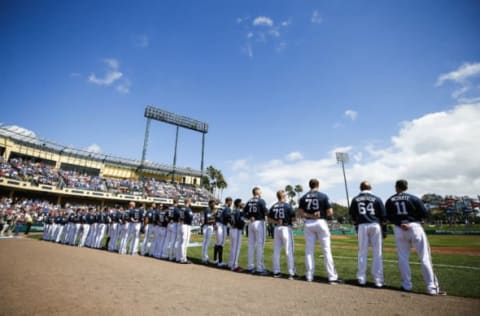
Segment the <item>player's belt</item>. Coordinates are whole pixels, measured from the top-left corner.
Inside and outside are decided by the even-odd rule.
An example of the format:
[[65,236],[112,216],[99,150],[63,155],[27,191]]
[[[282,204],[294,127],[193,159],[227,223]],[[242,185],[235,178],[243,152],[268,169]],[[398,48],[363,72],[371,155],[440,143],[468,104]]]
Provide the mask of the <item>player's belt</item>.
[[275,227],[287,227],[291,225],[285,224],[275,224]]

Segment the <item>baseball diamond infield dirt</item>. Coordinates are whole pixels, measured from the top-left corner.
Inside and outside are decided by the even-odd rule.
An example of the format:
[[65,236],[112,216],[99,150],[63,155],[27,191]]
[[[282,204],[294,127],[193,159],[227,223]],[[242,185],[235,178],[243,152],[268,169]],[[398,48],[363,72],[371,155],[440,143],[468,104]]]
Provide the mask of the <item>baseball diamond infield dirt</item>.
[[0,240],[0,315],[206,315],[406,315],[478,315],[480,308],[480,300],[448,296],[444,297],[432,297],[427,295],[406,293],[390,289],[361,288],[350,285],[331,285],[317,282],[293,281],[256,276],[215,269],[195,264],[183,265],[137,256],[128,256],[84,248],[71,247],[29,239]]

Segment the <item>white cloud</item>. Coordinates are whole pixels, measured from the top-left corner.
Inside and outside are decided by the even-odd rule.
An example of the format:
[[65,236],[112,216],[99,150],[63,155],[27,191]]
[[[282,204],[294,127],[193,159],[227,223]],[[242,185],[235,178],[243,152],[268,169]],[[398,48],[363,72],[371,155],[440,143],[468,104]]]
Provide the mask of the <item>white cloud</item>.
[[457,69],[451,72],[440,75],[437,79],[436,86],[442,86],[446,82],[452,82],[459,86],[452,94],[452,98],[453,98],[460,102],[465,103],[476,103],[478,99],[470,96],[466,96],[467,93],[476,93],[480,92],[480,87],[476,86],[475,82],[480,76],[480,63],[465,63]]
[[[294,185],[301,184],[305,190],[309,179],[315,177],[321,181],[321,190],[325,190],[335,202],[345,202],[345,194],[341,167],[336,163],[335,152],[347,152],[353,159],[345,167],[350,188],[357,188],[360,181],[367,179],[373,184],[375,192],[385,199],[393,193],[393,183],[399,178],[406,178],[410,184],[410,192],[419,195],[429,193],[477,196],[480,192],[480,170],[475,149],[480,138],[480,102],[475,104],[465,104],[459,105],[448,111],[426,114],[414,120],[403,122],[396,135],[390,138],[390,142],[382,147],[364,146],[359,151],[352,146],[334,147],[325,156],[312,160],[301,159],[297,160],[288,160],[289,156],[298,156],[292,153],[286,154],[286,160],[274,159],[267,161],[258,161],[253,158],[248,159],[248,163],[237,162],[242,168],[230,169],[226,174],[230,173],[228,180],[234,190],[227,189],[226,194],[248,198],[254,182],[262,188],[268,204],[275,201],[274,192],[288,184]],[[356,194],[356,189],[350,195]]]
[[358,116],[358,113],[356,111],[350,110],[346,110],[344,114],[346,117],[353,121],[355,121]]
[[314,10],[311,17],[311,23],[317,24],[321,24],[323,21],[322,17],[321,17],[319,12],[318,10]]
[[118,60],[117,60],[113,58],[106,58],[108,59],[104,59],[104,62],[113,70],[117,70],[119,68],[119,64]]
[[81,76],[81,74],[76,72],[72,72],[68,75],[72,78],[82,77]]
[[283,33],[287,32],[289,26],[292,24],[291,19],[285,20],[277,24],[276,24],[272,18],[265,16],[258,16],[254,19],[246,18],[237,18],[236,20],[237,24],[241,24],[244,29],[244,44],[242,44],[242,52],[250,58],[253,58],[255,49],[260,45],[269,46],[273,48],[275,52],[280,53],[284,51],[288,46],[288,44]]
[[272,19],[268,17],[264,16],[259,16],[255,18],[252,23],[253,26],[269,26],[269,27],[273,26],[274,23]]
[[440,75],[436,82],[437,86],[441,85],[447,81],[453,81],[459,83],[461,83],[470,78],[477,75],[480,75],[480,63],[465,63],[457,69],[448,73]]
[[295,161],[303,159],[303,154],[300,152],[296,151],[294,152],[290,152],[290,153],[286,155],[286,160],[289,161]]
[[120,64],[118,60],[113,58],[108,58],[103,60],[103,62],[106,66],[106,70],[103,77],[97,77],[96,73],[91,73],[88,77],[88,82],[101,86],[111,86],[116,83],[115,89],[119,92],[123,94],[129,93],[131,84],[129,79],[125,78],[123,73],[120,70]]
[[121,83],[116,86],[116,90],[122,94],[128,94],[130,91],[130,85],[131,85],[130,81],[126,79]]
[[103,78],[97,78],[95,74],[93,73],[92,72],[88,78],[89,82],[99,85],[104,85],[109,86],[122,77],[123,75],[121,72],[117,71],[108,71]]
[[101,147],[97,144],[92,144],[84,149],[87,151],[93,153],[101,153]]

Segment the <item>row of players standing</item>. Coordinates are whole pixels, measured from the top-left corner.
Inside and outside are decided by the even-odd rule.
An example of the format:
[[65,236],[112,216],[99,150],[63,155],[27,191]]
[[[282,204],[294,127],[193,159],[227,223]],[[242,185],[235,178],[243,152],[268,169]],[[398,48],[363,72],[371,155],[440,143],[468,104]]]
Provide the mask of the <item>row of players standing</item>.
[[[386,235],[386,227],[387,221],[394,225],[394,236],[397,249],[398,261],[402,281],[401,289],[408,292],[412,290],[411,272],[409,265],[410,247],[415,246],[422,268],[422,272],[427,288],[427,293],[431,295],[443,295],[447,293],[440,290],[437,277],[434,273],[428,240],[422,226],[423,220],[428,217],[428,211],[419,198],[406,192],[408,188],[408,181],[399,179],[395,185],[396,194],[390,197],[384,205],[382,200],[371,193],[371,185],[365,180],[360,185],[360,194],[353,199],[349,211],[358,233],[358,263],[357,280],[359,285],[364,286],[366,281],[368,246],[372,245],[373,260],[371,270],[375,286],[381,288],[384,284],[382,248],[383,239]],[[289,279],[296,278],[294,259],[294,246],[292,226],[295,221],[295,212],[286,200],[286,193],[281,190],[277,192],[277,202],[268,210],[265,202],[261,197],[261,189],[257,187],[252,189],[253,196],[244,206],[238,198],[232,212],[231,208],[232,199],[227,197],[224,207],[214,212],[215,204],[211,201],[204,215],[204,237],[202,253],[202,262],[208,263],[208,248],[212,234],[215,233],[214,262],[220,266],[224,265],[222,256],[227,224],[231,226],[231,241],[228,268],[238,271],[238,258],[241,245],[241,233],[245,224],[248,225],[248,270],[253,273],[266,274],[263,255],[265,240],[265,219],[274,225],[273,277],[280,277],[280,252],[284,247],[287,263]],[[305,244],[305,279],[310,282],[314,279],[315,271],[314,251],[316,243],[320,242],[329,283],[336,284],[343,283],[336,271],[331,250],[330,232],[327,221],[333,217],[332,206],[327,195],[319,191],[319,180],[311,179],[309,183],[310,191],[299,199],[299,214],[305,218],[304,228]],[[255,268],[254,261],[255,254],[257,260]]]
[[[135,202],[130,202],[127,211],[121,207],[117,210],[105,209],[101,212],[97,212],[92,208],[85,210],[78,210],[74,212],[51,211],[45,218],[44,240],[81,247],[102,248],[102,243],[106,236],[106,246],[109,251],[116,252],[123,254],[137,255],[140,246],[140,254],[182,263],[190,263],[187,259],[187,248],[190,238],[193,215],[190,199],[186,198],[183,206],[178,206],[178,200],[175,199],[172,205],[165,209],[162,204],[157,205],[153,204],[151,208],[147,210],[135,207]],[[143,225],[145,238],[140,245],[140,233]]]

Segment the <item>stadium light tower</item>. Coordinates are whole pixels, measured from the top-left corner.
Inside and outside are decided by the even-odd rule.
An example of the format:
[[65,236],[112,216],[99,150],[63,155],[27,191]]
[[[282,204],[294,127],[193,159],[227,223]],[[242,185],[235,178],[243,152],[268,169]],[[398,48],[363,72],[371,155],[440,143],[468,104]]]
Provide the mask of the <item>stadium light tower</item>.
[[150,120],[152,119],[174,125],[176,126],[176,135],[174,153],[172,176],[172,182],[175,178],[175,175],[177,152],[179,129],[181,127],[202,133],[202,142],[201,165],[201,177],[203,177],[204,165],[205,134],[208,133],[208,124],[188,117],[179,115],[148,105],[145,109],[144,115],[147,119],[147,123],[143,150],[141,164],[142,168],[145,160],[148,143]]
[[348,153],[340,152],[336,152],[336,157],[337,163],[341,163],[343,172],[345,188],[347,200],[347,204],[348,208],[350,207],[349,202],[349,198],[347,182],[344,165],[346,163],[348,163],[349,159]]

